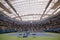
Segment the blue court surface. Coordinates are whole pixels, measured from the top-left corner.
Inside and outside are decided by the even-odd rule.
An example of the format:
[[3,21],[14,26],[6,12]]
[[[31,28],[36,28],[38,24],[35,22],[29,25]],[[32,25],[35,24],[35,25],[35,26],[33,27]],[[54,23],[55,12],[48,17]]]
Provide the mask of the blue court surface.
[[21,36],[21,37],[25,35],[26,36],[55,36],[56,34],[45,33],[41,33],[37,32],[38,33],[28,33],[30,34],[24,33],[9,33],[4,35],[15,36]]
[[24,32],[20,33],[18,32],[16,33],[10,33],[0,34],[0,40],[60,40],[60,34],[58,33],[50,33],[42,32],[38,33],[40,32],[28,33],[28,34]]

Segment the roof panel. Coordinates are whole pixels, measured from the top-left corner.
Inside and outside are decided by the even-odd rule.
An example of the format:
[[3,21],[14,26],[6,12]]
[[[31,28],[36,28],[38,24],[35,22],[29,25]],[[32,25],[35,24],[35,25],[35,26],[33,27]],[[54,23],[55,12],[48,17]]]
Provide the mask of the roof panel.
[[[18,15],[20,15],[18,16],[22,18],[22,22],[23,21],[36,20],[40,20],[40,18],[44,11],[49,1],[50,0],[12,0],[14,1],[10,0],[9,0],[10,2],[17,12]],[[43,19],[47,18],[47,16],[48,18],[50,14],[51,15],[54,11],[55,10],[51,9],[54,5],[55,2],[56,4],[56,0],[53,0],[52,2],[47,9],[42,18]],[[15,18],[16,20],[20,20],[13,10],[10,8],[10,10],[14,13],[10,14],[7,14],[7,12],[4,13],[6,14],[12,18]],[[5,4],[4,4],[5,6],[7,5]],[[4,2],[4,1],[3,0],[3,2]],[[45,14],[46,14],[46,15],[45,16]]]

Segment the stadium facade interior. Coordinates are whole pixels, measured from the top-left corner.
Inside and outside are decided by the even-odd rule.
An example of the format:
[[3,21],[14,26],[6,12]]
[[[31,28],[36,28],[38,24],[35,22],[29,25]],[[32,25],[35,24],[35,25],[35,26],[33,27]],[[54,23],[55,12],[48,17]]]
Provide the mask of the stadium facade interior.
[[[46,35],[44,36],[48,35],[43,33],[47,33],[50,34],[50,33],[54,34],[57,33],[55,34],[60,35],[60,0],[0,0],[0,40],[6,40],[10,40],[10,37],[9,38],[5,36],[7,36],[7,35],[4,34],[8,34],[8,36],[15,35],[13,34],[17,35],[17,37],[15,37],[19,39],[15,39],[13,36],[11,39],[12,40],[30,40],[28,39],[35,40],[44,40],[43,38],[45,37],[43,37],[39,39],[38,33],[39,34],[41,35],[39,36],[44,35],[42,36]],[[25,39],[23,38],[21,39],[20,36],[23,35],[23,37],[26,37],[30,35],[34,35],[35,36],[31,38],[27,38]],[[59,38],[60,36],[58,37],[56,37],[56,39],[54,38],[52,36],[53,39],[52,39],[50,37],[49,36],[50,40],[52,40],[55,39],[55,40],[60,40]],[[49,39],[47,38],[44,39],[47,40]],[[37,38],[35,37],[37,34]],[[10,32],[12,34],[10,35]],[[5,39],[4,37],[5,37],[7,38]]]

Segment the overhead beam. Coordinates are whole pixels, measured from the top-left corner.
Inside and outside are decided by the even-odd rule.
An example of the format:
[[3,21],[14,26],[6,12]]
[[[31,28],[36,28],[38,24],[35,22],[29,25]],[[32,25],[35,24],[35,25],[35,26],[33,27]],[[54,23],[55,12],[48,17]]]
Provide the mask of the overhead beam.
[[40,20],[41,20],[47,9],[52,1],[53,0],[49,0],[49,1],[43,13],[40,18]]
[[[41,14],[26,14],[28,15],[23,15],[19,17],[29,16],[38,15],[43,15]],[[43,14],[45,15],[52,16],[49,14]],[[18,17],[17,16],[15,17],[14,18],[14,19]]]
[[2,14],[4,16],[8,16],[9,18],[9,16],[5,14],[1,11],[0,10],[0,14]]
[[22,21],[22,19],[17,12],[10,2],[9,0],[5,0],[5,1],[14,11],[17,15],[20,20]]
[[[55,4],[54,2],[54,6],[49,9],[46,13],[48,13],[52,8],[54,10],[59,7],[60,3],[60,1],[58,0]],[[53,13],[54,15],[54,12]]]
[[60,0],[58,0],[51,9],[56,9],[59,5],[60,7]]
[[[58,12],[55,16],[54,14],[59,8],[60,10],[60,7],[56,9],[49,18],[55,17],[57,14],[58,16]],[[54,16],[53,17],[53,15],[54,15]]]
[[12,12],[8,9],[0,2],[0,7],[6,11],[7,12],[11,14]]
[[60,7],[58,8],[52,13],[53,16],[55,12],[59,9],[60,9]]

